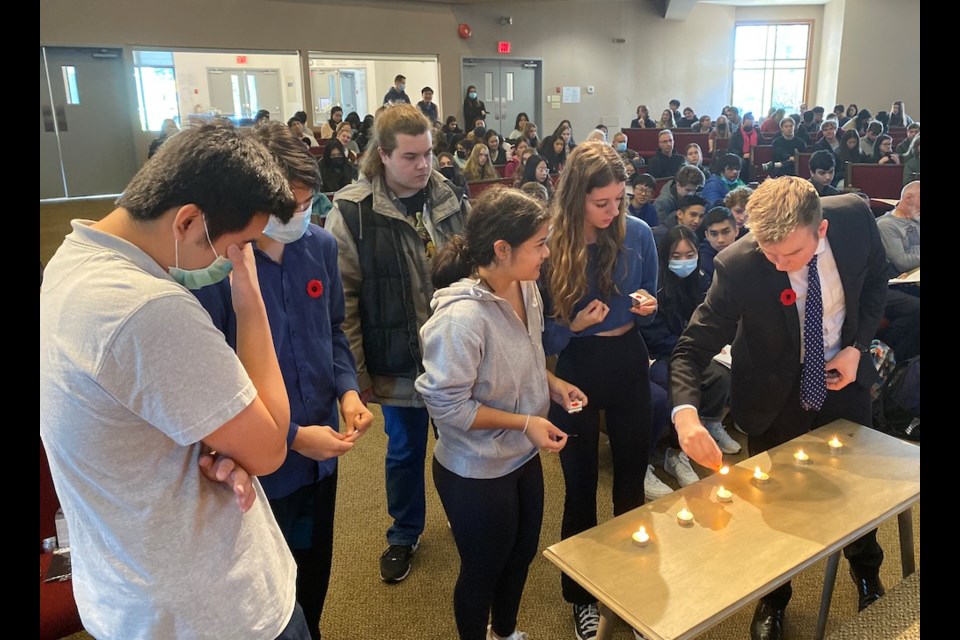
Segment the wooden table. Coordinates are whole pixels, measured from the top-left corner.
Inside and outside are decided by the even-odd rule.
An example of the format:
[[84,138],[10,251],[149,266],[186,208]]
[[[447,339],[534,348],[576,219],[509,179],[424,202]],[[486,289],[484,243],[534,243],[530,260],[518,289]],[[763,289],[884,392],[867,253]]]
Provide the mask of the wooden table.
[[[910,506],[920,498],[920,447],[847,421],[838,421],[733,466],[728,476],[715,475],[549,547],[544,555],[595,597],[601,605],[599,640],[608,639],[616,616],[651,639],[680,639],[694,637],[787,581],[812,564],[830,555],[817,633],[822,638],[841,549],[892,516],[899,516],[903,570],[905,576],[915,571]],[[646,548],[635,547],[630,536],[642,524],[653,538]],[[684,506],[696,517],[693,527],[680,527],[675,516]],[[842,455],[832,457],[826,442],[836,434],[844,444]],[[734,493],[732,504],[719,503],[715,495],[720,484]],[[757,466],[770,475],[769,483],[760,488],[751,478]],[[796,465],[793,455],[801,447],[813,461],[807,466]]]

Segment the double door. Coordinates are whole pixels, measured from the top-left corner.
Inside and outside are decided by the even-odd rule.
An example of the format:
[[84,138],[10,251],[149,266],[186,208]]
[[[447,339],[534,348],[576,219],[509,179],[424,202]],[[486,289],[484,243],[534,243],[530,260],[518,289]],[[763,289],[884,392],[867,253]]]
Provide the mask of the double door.
[[271,112],[271,118],[276,119],[283,116],[282,95],[280,76],[278,69],[256,69],[208,68],[208,83],[211,107],[224,115],[232,117],[238,122],[253,118],[262,108]]
[[[514,127],[517,114],[526,113],[532,122],[540,123],[540,96],[542,92],[541,61],[513,59],[489,59],[465,58],[462,63],[463,95],[469,85],[477,86],[479,99],[484,102],[488,113],[485,121],[488,129],[494,129],[504,137],[508,136]],[[470,127],[469,123],[461,121],[464,128]]]
[[366,110],[365,73],[365,69],[349,69],[312,67],[310,70],[311,86],[313,98],[313,123],[323,123],[329,119],[331,107],[338,105],[342,107],[344,116],[352,112],[362,113],[357,105],[363,104],[362,109]]

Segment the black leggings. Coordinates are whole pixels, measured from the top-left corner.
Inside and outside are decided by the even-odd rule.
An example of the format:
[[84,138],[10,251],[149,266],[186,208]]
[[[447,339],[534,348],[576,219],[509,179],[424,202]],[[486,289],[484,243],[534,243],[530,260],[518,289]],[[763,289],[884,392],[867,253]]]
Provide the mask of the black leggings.
[[[578,436],[569,439],[560,454],[566,488],[561,535],[565,539],[597,525],[598,450],[599,446],[599,411],[604,410],[613,461],[613,515],[619,515],[642,505],[644,501],[643,483],[648,461],[652,420],[649,380],[648,352],[639,332],[632,330],[621,336],[573,338],[559,357],[556,372],[558,377],[578,386],[588,396],[588,404],[581,413],[569,414],[553,402],[548,417],[553,424],[564,431]],[[574,604],[592,604],[596,599],[564,574],[561,578],[564,599]]]
[[518,469],[502,477],[489,479],[464,478],[446,469],[434,459],[433,464],[434,483],[450,523],[460,558],[461,565],[453,596],[456,624],[461,640],[486,640],[488,619],[495,633],[503,638],[515,632],[519,606],[529,567],[537,552],[543,515],[544,497],[543,475],[539,454]]

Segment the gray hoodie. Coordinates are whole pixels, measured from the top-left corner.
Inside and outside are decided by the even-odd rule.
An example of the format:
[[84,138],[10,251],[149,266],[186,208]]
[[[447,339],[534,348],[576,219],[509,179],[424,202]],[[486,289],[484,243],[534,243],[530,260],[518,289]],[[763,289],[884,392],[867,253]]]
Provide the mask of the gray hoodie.
[[432,301],[433,315],[421,329],[424,373],[416,379],[416,389],[422,396],[439,432],[434,456],[442,466],[462,477],[483,479],[501,477],[517,469],[536,455],[537,449],[520,431],[513,429],[470,429],[481,405],[512,413],[545,416],[550,403],[542,342],[543,304],[535,282],[520,282],[528,319],[526,328],[508,302],[492,293],[476,279],[465,278],[435,293]]

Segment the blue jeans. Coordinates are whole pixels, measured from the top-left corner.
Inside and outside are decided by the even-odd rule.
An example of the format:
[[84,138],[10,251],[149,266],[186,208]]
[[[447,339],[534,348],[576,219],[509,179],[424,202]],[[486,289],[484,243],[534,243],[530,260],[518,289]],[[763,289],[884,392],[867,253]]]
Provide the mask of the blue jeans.
[[414,545],[423,531],[425,522],[425,459],[429,420],[427,408],[382,406],[386,433],[388,438],[385,469],[388,512],[394,521],[387,531],[387,542],[391,545]]
[[277,640],[311,640],[311,635],[302,610],[299,604],[296,604],[292,617],[288,624],[277,638]]

